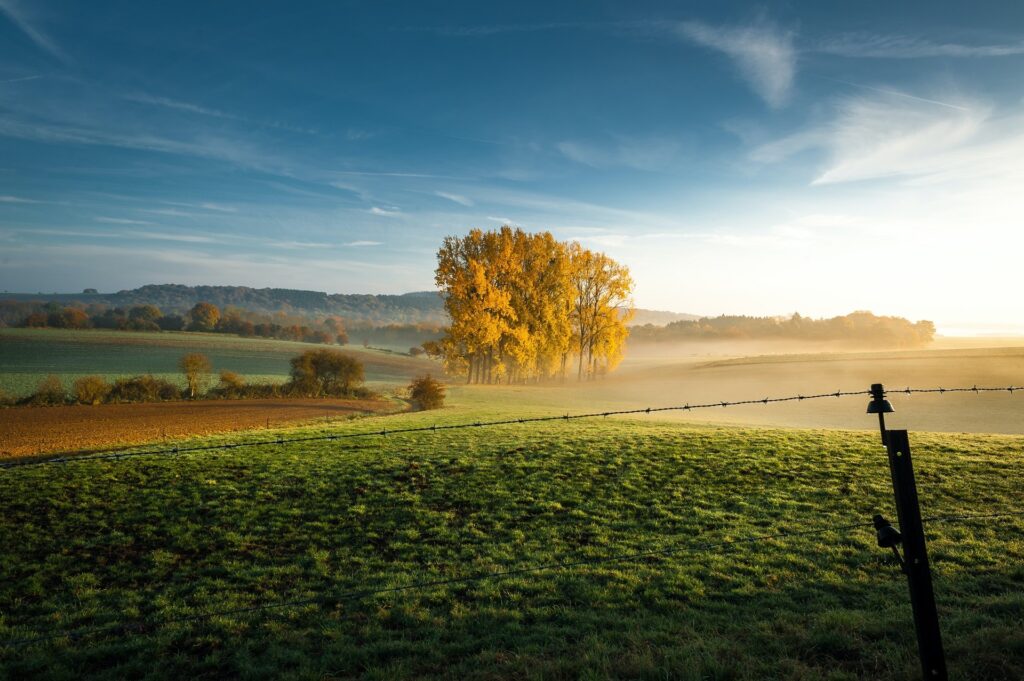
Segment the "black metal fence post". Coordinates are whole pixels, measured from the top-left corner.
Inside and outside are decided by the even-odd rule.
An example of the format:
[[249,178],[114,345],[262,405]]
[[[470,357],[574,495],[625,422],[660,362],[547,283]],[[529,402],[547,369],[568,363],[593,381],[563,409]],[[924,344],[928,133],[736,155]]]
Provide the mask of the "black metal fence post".
[[948,678],[927,552],[924,528],[921,515],[907,430],[887,430],[884,424],[884,414],[894,411],[885,398],[882,384],[875,384],[870,387],[873,400],[868,409],[868,413],[878,413],[882,438],[887,450],[903,549],[903,569],[907,576],[913,615],[924,679],[944,681]]
[[904,567],[907,577],[918,644],[924,679],[934,679],[944,681],[948,678],[926,546],[926,542],[915,481],[907,430],[888,430],[886,441],[900,530],[903,536],[904,558]]

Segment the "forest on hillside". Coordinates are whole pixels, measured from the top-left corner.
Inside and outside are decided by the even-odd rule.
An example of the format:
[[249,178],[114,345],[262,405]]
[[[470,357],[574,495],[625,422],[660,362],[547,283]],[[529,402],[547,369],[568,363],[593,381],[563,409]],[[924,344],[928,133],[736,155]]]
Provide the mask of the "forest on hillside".
[[357,323],[373,326],[393,324],[445,324],[447,320],[439,295],[430,291],[408,293],[400,295],[348,294],[328,294],[324,292],[275,288],[254,288],[242,286],[189,286],[174,284],[156,284],[112,293],[100,293],[90,288],[78,294],[4,294],[0,297],[13,302],[51,302],[68,306],[100,305],[112,308],[128,308],[141,305],[155,305],[166,313],[183,314],[199,302],[206,302],[221,308],[233,307],[257,313],[310,317],[335,316],[343,317],[351,326]]
[[104,329],[126,331],[184,331],[231,334],[243,337],[271,338],[281,340],[344,345],[350,343],[408,349],[414,353],[422,352],[420,346],[425,342],[439,338],[442,333],[441,325],[429,323],[386,324],[377,325],[364,321],[351,322],[337,315],[289,314],[283,311],[268,313],[233,306],[219,307],[203,300],[182,313],[168,312],[153,304],[142,304],[125,307],[113,307],[99,303],[79,303],[63,304],[53,301],[0,301],[0,327],[79,329]]
[[760,340],[835,341],[857,346],[886,348],[917,347],[925,345],[934,339],[935,327],[931,321],[912,322],[902,317],[878,316],[866,311],[859,311],[850,314],[822,319],[814,319],[795,314],[788,318],[741,316],[724,316],[677,321],[663,326],[645,325],[630,329],[630,343],[731,340]]

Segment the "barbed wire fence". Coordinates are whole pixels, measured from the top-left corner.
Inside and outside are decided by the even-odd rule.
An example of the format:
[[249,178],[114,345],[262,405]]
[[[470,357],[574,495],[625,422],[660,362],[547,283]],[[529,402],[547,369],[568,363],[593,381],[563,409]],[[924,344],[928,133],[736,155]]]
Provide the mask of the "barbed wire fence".
[[[442,432],[446,431],[551,422],[563,422],[622,416],[634,416],[668,412],[686,412],[698,410],[772,404],[858,396],[871,396],[871,390],[841,391],[788,396],[650,407],[531,417],[522,417],[452,424],[445,424],[341,433],[333,433],[293,438],[279,438],[192,446],[176,446],[154,449],[143,449],[128,447],[84,454],[0,462],[0,470],[55,464],[79,463],[147,456],[161,456],[252,447],[278,446],[314,442],[331,442],[368,437],[383,437],[405,434]],[[1024,384],[999,387],[980,387],[976,385],[971,387],[941,388],[906,388],[887,391],[887,394],[942,393],[962,393],[1003,392],[1011,394],[1024,390]]]
[[[831,533],[843,533],[874,526],[880,547],[892,548],[908,577],[923,668],[929,678],[946,678],[945,662],[938,633],[937,613],[933,622],[921,622],[918,568],[923,568],[932,610],[931,577],[924,545],[924,524],[971,522],[984,519],[1024,517],[1024,510],[1015,509],[991,513],[921,518],[905,431],[886,431],[883,413],[893,410],[884,396],[923,393],[1013,393],[1024,390],[1021,385],[885,389],[878,383],[868,390],[846,391],[739,400],[504,419],[307,436],[156,449],[129,448],[82,455],[5,462],[0,466],[3,470],[50,465],[115,460],[133,457],[176,455],[186,453],[316,442],[330,442],[357,438],[555,422],[754,405],[861,396],[873,397],[868,413],[879,413],[883,441],[889,452],[896,503],[903,536],[878,515],[873,521],[829,525],[803,531],[786,531],[712,542],[700,542],[604,556],[566,557],[557,561],[525,566],[506,566],[501,569],[383,588],[322,593],[309,597],[256,604],[237,608],[206,611],[186,616],[146,619],[128,619],[89,627],[36,630],[29,636],[0,642],[1,647],[16,649],[62,639],[77,641],[92,636],[122,637],[146,634],[161,627],[177,624],[190,624],[218,617],[236,617],[289,608],[336,605],[377,596],[503,579],[541,572],[668,557],[673,555],[724,551],[740,546]],[[905,558],[899,554],[898,545],[905,545]],[[903,464],[909,473],[897,470]],[[930,634],[936,640],[927,642]]]

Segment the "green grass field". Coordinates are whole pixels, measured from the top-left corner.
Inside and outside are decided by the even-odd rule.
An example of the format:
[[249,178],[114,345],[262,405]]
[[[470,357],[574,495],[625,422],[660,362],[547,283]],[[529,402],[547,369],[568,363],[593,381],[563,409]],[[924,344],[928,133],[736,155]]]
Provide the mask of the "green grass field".
[[[56,374],[69,386],[78,376],[100,374],[111,380],[118,377],[148,373],[184,385],[177,363],[183,354],[199,352],[209,355],[215,371],[230,370],[242,374],[251,382],[282,382],[288,378],[289,358],[318,346],[305,343],[264,339],[246,339],[230,335],[172,332],[149,333],[95,330],[24,329],[0,329],[0,389],[18,397],[31,393],[45,375]],[[414,375],[437,369],[433,362],[359,346],[344,346],[343,350],[357,357],[364,363],[368,382],[374,385],[405,383]]]
[[[218,610],[458,577],[509,568],[865,522],[876,512],[894,515],[886,459],[875,433],[721,427],[659,421],[605,419],[250,449],[15,469],[0,473],[0,640],[127,620],[155,622]],[[734,545],[717,549],[368,596],[336,605],[312,605],[139,628],[126,637],[96,635],[0,650],[0,678],[281,678],[606,679],[906,679],[920,676],[905,580],[868,528]],[[1015,679],[1024,678],[1024,517],[928,526],[940,613],[953,679]],[[1017,436],[927,434],[911,433],[925,516],[1022,510],[1024,439]],[[462,389],[444,411],[366,419],[341,425],[338,432],[418,424],[468,422],[514,411],[544,412],[528,395],[509,398],[494,390]]]

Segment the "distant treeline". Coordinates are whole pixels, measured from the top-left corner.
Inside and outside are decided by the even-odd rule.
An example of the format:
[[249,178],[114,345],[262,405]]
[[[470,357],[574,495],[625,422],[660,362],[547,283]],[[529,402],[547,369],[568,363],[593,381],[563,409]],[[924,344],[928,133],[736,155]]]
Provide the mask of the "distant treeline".
[[902,317],[878,316],[866,311],[859,311],[847,315],[824,319],[814,319],[795,314],[790,318],[738,316],[722,316],[691,321],[677,321],[664,326],[645,325],[631,328],[629,339],[631,343],[656,342],[718,340],[763,340],[838,341],[867,347],[913,347],[925,345],[933,340],[936,326],[930,321],[912,322]]
[[21,302],[37,302],[54,301],[65,306],[81,307],[95,305],[124,309],[147,304],[154,305],[167,312],[182,314],[200,302],[207,302],[222,308],[233,307],[270,315],[279,313],[307,318],[334,316],[342,317],[352,324],[361,323],[371,326],[429,323],[439,326],[448,323],[440,296],[435,292],[418,292],[398,295],[336,294],[314,291],[236,286],[189,286],[173,284],[161,284],[110,293],[99,293],[94,289],[87,289],[80,294],[9,294],[11,299]]
[[85,305],[63,305],[54,301],[38,302],[0,301],[0,326],[41,328],[87,329],[91,328],[136,331],[191,331],[234,334],[244,337],[257,337],[306,342],[345,345],[351,340],[367,345],[417,346],[442,335],[441,327],[431,324],[415,324],[374,326],[362,321],[349,328],[341,317],[330,315],[312,318],[277,312],[272,314],[262,313],[231,306],[222,309],[209,302],[199,302],[182,314],[166,314],[156,305],[144,304],[123,308],[94,303]]

